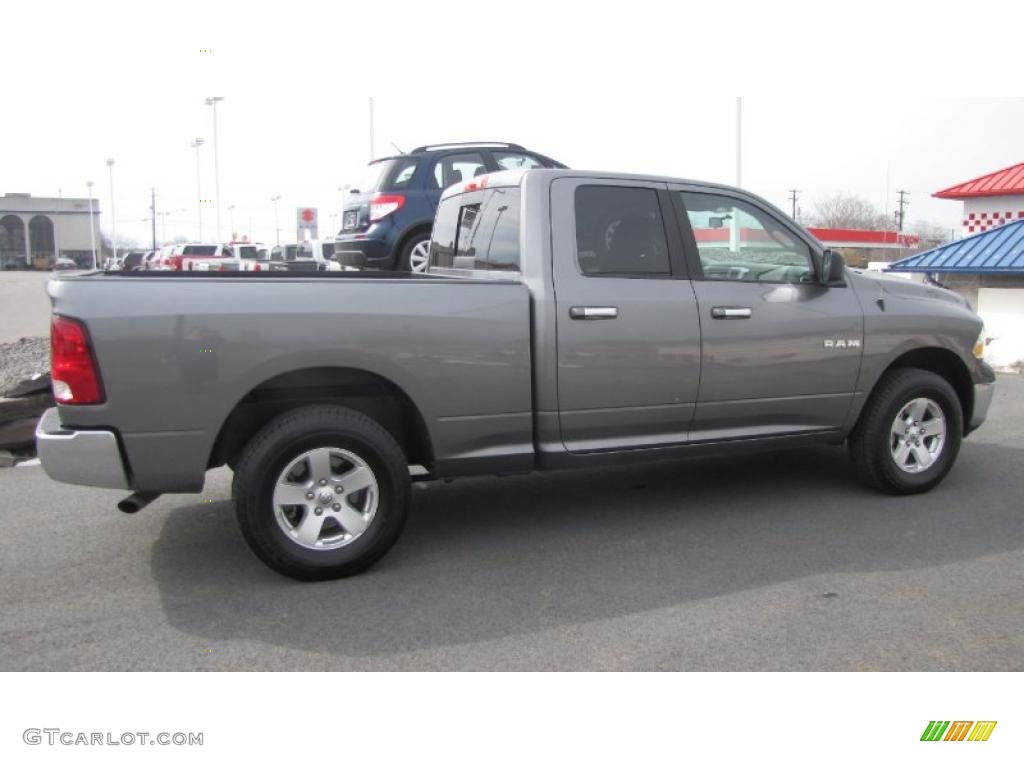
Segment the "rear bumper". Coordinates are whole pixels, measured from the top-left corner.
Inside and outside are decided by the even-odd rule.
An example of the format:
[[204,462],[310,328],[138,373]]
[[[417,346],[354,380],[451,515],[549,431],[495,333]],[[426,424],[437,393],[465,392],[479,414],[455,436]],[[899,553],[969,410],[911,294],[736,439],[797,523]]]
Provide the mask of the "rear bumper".
[[334,255],[337,263],[343,267],[386,269],[394,269],[394,257],[390,242],[384,239],[342,234],[336,238]]
[[115,434],[105,430],[73,430],[62,428],[57,408],[50,408],[43,414],[36,428],[36,441],[38,456],[45,471],[53,480],[75,484],[110,488],[129,489],[129,483]]

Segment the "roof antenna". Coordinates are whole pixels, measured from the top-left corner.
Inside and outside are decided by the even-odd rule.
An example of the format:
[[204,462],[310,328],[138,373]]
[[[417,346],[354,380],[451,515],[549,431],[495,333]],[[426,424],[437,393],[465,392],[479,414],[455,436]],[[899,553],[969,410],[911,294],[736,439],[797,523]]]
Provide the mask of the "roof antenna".
[[393,141],[388,142],[401,154],[406,154],[402,149],[397,146]]

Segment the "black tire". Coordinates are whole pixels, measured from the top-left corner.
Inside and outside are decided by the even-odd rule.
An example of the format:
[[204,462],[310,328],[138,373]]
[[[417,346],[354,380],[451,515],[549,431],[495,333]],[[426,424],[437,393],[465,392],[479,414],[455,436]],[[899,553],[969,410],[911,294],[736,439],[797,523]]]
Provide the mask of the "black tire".
[[[244,448],[238,461],[233,487],[237,518],[244,538],[256,555],[273,570],[292,578],[309,581],[331,579],[353,575],[371,566],[392,547],[404,527],[409,502],[410,482],[406,457],[390,433],[364,414],[340,406],[320,405],[297,408],[277,417],[260,430]],[[273,495],[279,477],[291,463],[307,451],[325,447],[341,449],[357,456],[369,466],[376,480],[376,509],[367,527],[352,540],[335,549],[318,550],[300,544],[285,532],[274,509]],[[311,512],[307,506],[302,518]]]
[[[932,372],[911,368],[891,370],[880,380],[865,407],[849,440],[850,452],[859,479],[867,486],[889,494],[901,495],[925,492],[936,486],[946,475],[952,467],[959,451],[963,433],[963,412],[958,396],[947,380]],[[904,407],[916,398],[928,398],[938,405],[945,420],[944,440],[933,463],[925,469],[912,472],[900,466],[891,451],[892,429],[893,423]]]
[[431,233],[428,230],[411,236],[403,246],[396,263],[398,271],[402,271],[409,272],[413,271],[411,261],[413,250],[419,245],[425,242],[430,242]]

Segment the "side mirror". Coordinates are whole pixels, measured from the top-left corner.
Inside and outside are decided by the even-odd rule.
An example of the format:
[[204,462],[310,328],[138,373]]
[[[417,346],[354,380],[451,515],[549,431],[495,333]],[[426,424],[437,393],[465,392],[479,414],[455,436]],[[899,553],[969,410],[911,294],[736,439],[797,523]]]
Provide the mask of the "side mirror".
[[822,253],[821,264],[821,277],[820,282],[824,285],[838,285],[843,283],[845,270],[845,260],[841,253],[832,249],[827,249]]

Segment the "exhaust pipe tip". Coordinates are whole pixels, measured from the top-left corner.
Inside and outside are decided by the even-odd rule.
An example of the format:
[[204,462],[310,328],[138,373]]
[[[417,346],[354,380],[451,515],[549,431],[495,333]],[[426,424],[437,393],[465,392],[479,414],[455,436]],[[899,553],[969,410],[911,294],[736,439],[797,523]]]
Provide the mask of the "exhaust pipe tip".
[[118,503],[117,507],[122,513],[133,514],[139,511],[160,496],[161,494],[157,492],[135,492]]

